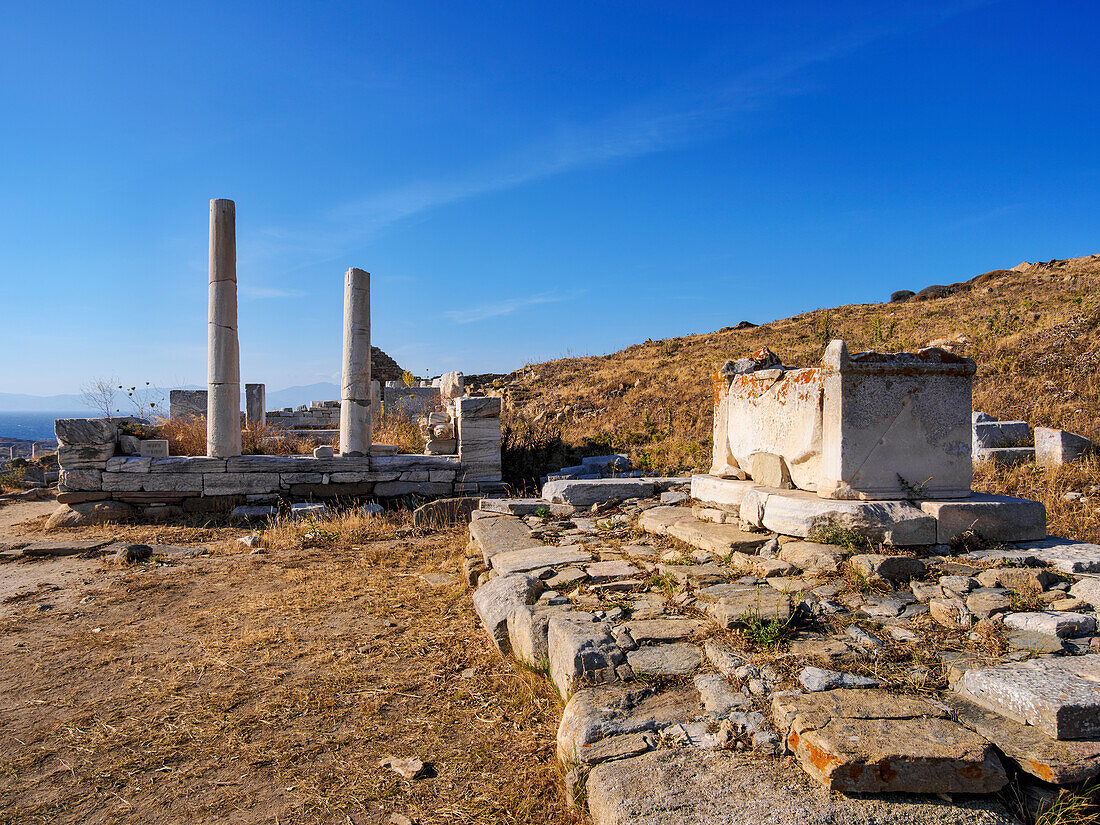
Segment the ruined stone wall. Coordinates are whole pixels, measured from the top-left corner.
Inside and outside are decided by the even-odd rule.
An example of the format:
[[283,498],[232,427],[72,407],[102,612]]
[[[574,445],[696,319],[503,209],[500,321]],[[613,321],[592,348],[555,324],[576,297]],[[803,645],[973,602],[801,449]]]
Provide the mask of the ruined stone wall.
[[354,499],[416,495],[441,497],[501,492],[499,399],[473,399],[466,415],[466,442],[458,441],[458,455],[387,455],[316,457],[310,456],[237,456],[228,458],[124,456],[119,454],[117,425],[108,419],[60,419],[55,422],[60,470],[58,501],[65,504],[114,500],[142,509],[177,505],[188,511],[225,511],[242,504],[339,498]]

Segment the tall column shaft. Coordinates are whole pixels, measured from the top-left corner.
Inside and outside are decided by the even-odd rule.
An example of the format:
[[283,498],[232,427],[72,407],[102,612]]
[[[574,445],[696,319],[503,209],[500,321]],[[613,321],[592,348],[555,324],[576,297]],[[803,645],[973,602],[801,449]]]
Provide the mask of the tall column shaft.
[[372,436],[370,313],[370,273],[350,267],[345,274],[341,397],[340,452],[344,455],[369,455]]
[[241,454],[240,387],[240,367],[238,329],[235,230],[235,205],[232,200],[215,199],[210,201],[209,252],[207,447],[207,455],[211,457],[233,457]]

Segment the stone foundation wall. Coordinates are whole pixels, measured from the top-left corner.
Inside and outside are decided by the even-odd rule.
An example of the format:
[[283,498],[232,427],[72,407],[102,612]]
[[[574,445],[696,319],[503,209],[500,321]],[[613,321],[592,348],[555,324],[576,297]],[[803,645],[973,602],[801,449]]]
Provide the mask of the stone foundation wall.
[[[499,399],[477,399],[477,424],[468,427],[467,458],[460,455],[381,455],[316,458],[312,456],[270,456],[262,455],[210,458],[203,456],[172,456],[165,458],[119,455],[117,425],[108,419],[60,419],[55,422],[60,470],[58,502],[72,504],[97,501],[117,501],[141,508],[177,505],[188,511],[224,511],[242,504],[341,498],[349,499],[384,498],[408,495],[443,497],[497,493],[503,490],[500,471]],[[495,422],[495,454],[490,444]]]

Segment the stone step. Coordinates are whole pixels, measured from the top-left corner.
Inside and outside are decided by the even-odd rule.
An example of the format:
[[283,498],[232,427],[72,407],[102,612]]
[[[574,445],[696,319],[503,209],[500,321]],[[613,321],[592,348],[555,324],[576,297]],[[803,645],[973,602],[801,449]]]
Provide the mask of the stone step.
[[767,533],[749,533],[732,524],[719,524],[699,520],[689,514],[686,518],[678,520],[668,526],[668,535],[693,546],[713,553],[720,556],[727,556],[734,552],[752,553],[773,537]]
[[563,504],[552,504],[541,498],[481,498],[478,510],[485,512],[522,517],[545,513],[552,517],[567,517],[573,514],[575,510],[574,506]]
[[956,692],[978,705],[1016,722],[1034,726],[1053,739],[1081,739],[1100,738],[1100,654],[1068,657],[1035,659],[1023,662],[1002,664],[987,668],[969,670],[953,685]]
[[904,796],[853,798],[826,793],[788,760],[764,759],[743,754],[686,748],[658,750],[629,758],[605,762],[591,769],[584,788],[593,825],[745,825],[750,822],[771,825],[807,825],[811,823],[843,823],[847,825],[881,825],[885,823],[906,823],[910,825],[1016,825],[1017,819],[995,798],[956,798],[952,801]]
[[923,699],[876,689],[840,689],[817,693],[774,697],[772,704],[774,721],[805,771],[831,790],[847,793],[993,793],[1007,784],[1007,776],[996,754],[983,737],[947,718],[947,712]]
[[576,507],[589,507],[594,504],[601,504],[635,498],[647,498],[653,496],[656,489],[653,479],[639,478],[609,478],[584,480],[564,479],[549,481],[543,486],[542,496],[547,502],[572,505]]
[[1051,738],[1036,728],[1013,721],[974,704],[959,696],[948,693],[937,699],[948,706],[958,721],[994,744],[1002,754],[1013,761],[1023,771],[1043,781],[1059,785],[1068,785],[1086,781],[1100,775],[1100,739],[1062,741]]
[[543,544],[533,538],[531,529],[517,518],[509,516],[501,516],[475,511],[469,527],[471,548],[480,552],[485,562],[489,564],[492,557],[500,553],[530,548]]

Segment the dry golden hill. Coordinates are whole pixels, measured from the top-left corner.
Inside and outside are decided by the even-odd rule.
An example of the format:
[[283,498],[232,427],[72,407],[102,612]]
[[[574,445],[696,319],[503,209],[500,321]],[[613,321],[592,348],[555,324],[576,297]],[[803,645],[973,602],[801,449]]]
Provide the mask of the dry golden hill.
[[[1002,418],[1022,418],[1034,425],[1059,427],[1100,439],[1100,382],[1096,375],[1100,357],[1100,254],[1087,257],[1031,264],[980,274],[966,283],[926,290],[905,302],[850,305],[813,311],[753,327],[641,343],[605,356],[562,359],[531,365],[485,384],[484,389],[504,396],[506,413],[505,471],[513,485],[530,487],[547,470],[575,462],[578,456],[610,451],[630,453],[638,467],[664,472],[701,471],[708,467],[711,445],[711,372],[722,363],[767,345],[789,366],[813,366],[831,338],[846,339],[851,350],[906,351],[936,342],[977,360],[974,407]],[[1004,473],[980,473],[979,485],[1050,499],[1049,479],[991,478]],[[1065,481],[1066,490],[1089,479]],[[926,293],[949,295],[924,299]]]

